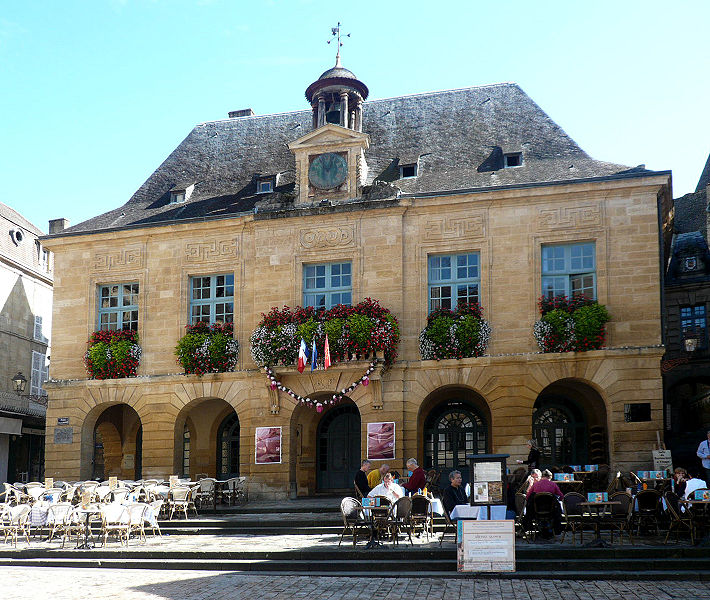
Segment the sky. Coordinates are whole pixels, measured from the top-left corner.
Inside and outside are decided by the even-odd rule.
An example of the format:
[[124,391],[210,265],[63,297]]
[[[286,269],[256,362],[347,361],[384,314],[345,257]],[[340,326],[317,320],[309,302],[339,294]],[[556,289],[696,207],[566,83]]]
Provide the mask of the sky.
[[38,0],[23,2],[3,1],[0,7],[0,199],[46,232],[49,219],[64,217],[74,224],[123,205],[198,123],[226,118],[229,111],[246,108],[265,114],[309,109],[303,94],[307,86],[334,64],[335,44],[327,44],[333,27],[341,20],[345,37],[341,62],[369,87],[371,99],[514,81],[594,159],[673,172],[673,191],[675,198],[694,190],[710,151],[710,44],[708,36],[710,1],[645,1],[507,0],[503,2],[409,0],[405,2],[361,1],[354,3],[313,0]]

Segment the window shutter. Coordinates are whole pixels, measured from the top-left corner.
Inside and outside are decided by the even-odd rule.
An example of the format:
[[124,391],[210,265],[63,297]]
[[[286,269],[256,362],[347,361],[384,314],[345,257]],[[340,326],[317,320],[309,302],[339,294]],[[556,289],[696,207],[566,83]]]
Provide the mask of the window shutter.
[[34,316],[34,332],[33,336],[35,340],[43,341],[42,328],[42,316]]

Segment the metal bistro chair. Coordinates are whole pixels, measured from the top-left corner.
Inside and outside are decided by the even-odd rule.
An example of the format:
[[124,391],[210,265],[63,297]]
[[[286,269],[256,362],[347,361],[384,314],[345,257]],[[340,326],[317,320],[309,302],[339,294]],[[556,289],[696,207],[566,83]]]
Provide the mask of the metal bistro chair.
[[416,532],[417,527],[422,527],[428,541],[431,534],[433,537],[433,517],[431,505],[431,501],[425,496],[417,494],[411,497],[411,520],[412,530]]
[[645,526],[650,530],[651,526],[658,535],[658,518],[660,513],[661,501],[661,497],[660,492],[650,489],[640,491],[636,496],[635,500],[637,507],[635,514],[636,519],[637,535],[639,535],[643,526]]
[[608,522],[613,540],[613,531],[618,531],[620,544],[623,544],[623,532],[625,531],[629,538],[630,544],[634,543],[631,533],[631,525],[633,514],[634,501],[632,496],[625,491],[618,491],[609,496],[610,501],[620,502],[620,505],[612,505],[610,518]]
[[444,508],[443,514],[445,525],[444,531],[442,532],[440,540],[440,547],[442,546],[444,538],[450,530],[454,535],[455,540],[456,542],[457,527],[456,522],[451,520],[447,510]]
[[340,508],[343,519],[344,527],[340,537],[339,546],[342,544],[343,537],[349,532],[353,535],[353,547],[357,544],[358,530],[364,533],[363,537],[369,537],[371,533],[370,525],[364,518],[362,506],[358,500],[350,497],[345,497],[341,502]]
[[519,533],[522,538],[527,540],[528,538],[526,530],[523,523],[526,503],[526,495],[518,491],[515,495],[515,508],[516,512],[515,523],[516,533]]
[[[533,540],[534,541],[538,534],[548,529],[554,532],[554,522],[557,499],[552,493],[543,492],[531,494],[533,512],[532,517],[532,521],[533,527],[531,531]],[[529,508],[531,503],[527,503]]]
[[409,539],[411,545],[413,545],[412,536],[412,532],[413,524],[411,519],[413,502],[411,497],[404,496],[398,499],[391,505],[388,514],[388,526],[391,531],[391,538],[394,543],[398,545],[398,534],[406,529]]
[[563,542],[568,531],[572,534],[573,545],[576,545],[576,533],[580,532],[580,543],[583,543],[583,533],[585,525],[584,518],[584,513],[578,503],[583,502],[587,499],[581,493],[575,492],[568,492],[563,498],[563,509],[565,521],[565,527],[562,535],[561,542]]
[[666,503],[666,509],[669,520],[669,528],[663,544],[667,544],[669,538],[674,529],[676,532],[676,541],[679,541],[679,537],[680,529],[685,529],[689,532],[690,536],[691,545],[694,545],[696,534],[696,525],[694,517],[691,510],[682,511],[678,496],[673,492],[666,492],[664,496]]

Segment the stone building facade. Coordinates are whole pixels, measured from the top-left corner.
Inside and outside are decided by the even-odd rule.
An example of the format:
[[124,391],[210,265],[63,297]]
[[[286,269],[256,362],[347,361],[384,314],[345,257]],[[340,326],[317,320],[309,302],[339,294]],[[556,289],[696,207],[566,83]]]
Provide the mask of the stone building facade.
[[[338,63],[307,89],[311,110],[263,116],[236,110],[228,120],[199,124],[124,206],[47,238],[45,242],[56,254],[55,321],[48,421],[52,424],[47,433],[47,475],[68,480],[114,474],[124,478],[239,474],[249,476],[250,494],[305,495],[348,488],[366,450],[367,423],[395,423],[394,467],[401,471],[408,456],[444,471],[464,465],[466,452],[501,452],[525,459],[527,439],[534,435],[568,463],[609,463],[620,468],[649,467],[657,430],[662,429],[661,332],[661,277],[664,247],[669,247],[670,175],[592,160],[514,83],[369,101],[367,87]],[[338,281],[352,303],[374,297],[398,318],[402,336],[397,359],[388,369],[377,366],[368,386],[360,385],[344,400],[319,412],[274,389],[249,354],[249,336],[270,307],[304,305],[312,296],[307,272],[313,267],[332,277],[336,269],[350,277]],[[564,260],[557,283],[567,290],[579,270],[569,269],[570,253],[588,252],[586,268],[589,290],[611,313],[605,349],[587,352],[541,354],[533,336],[544,274],[543,253],[553,246]],[[175,362],[174,347],[199,302],[194,299],[197,280],[205,288],[221,287],[241,350],[235,371],[198,376],[181,374]],[[485,356],[437,361],[420,359],[418,339],[434,300],[456,289],[474,290],[493,331]],[[81,359],[87,338],[100,324],[102,290],[113,287],[129,297],[124,317],[138,331],[143,354],[137,378],[89,381]],[[361,378],[370,363],[355,359],[301,375],[294,367],[275,367],[281,382],[300,395],[326,399]],[[280,463],[255,463],[255,432],[258,427],[281,428]],[[474,266],[462,280],[455,268],[444,288],[433,277],[434,262],[442,257]],[[648,407],[649,420],[628,423],[624,415],[634,403]]]
[[[42,476],[44,464],[44,450],[46,395],[44,383],[48,375],[49,352],[52,311],[53,259],[40,240],[43,233],[15,210],[0,202],[0,482],[36,480]],[[16,394],[12,380],[19,372],[26,381],[25,388],[21,395]]]
[[682,466],[699,466],[696,454],[699,443],[706,438],[706,432],[710,425],[710,348],[708,335],[707,316],[710,309],[710,251],[708,247],[708,191],[710,187],[710,156],[694,191],[674,200],[674,231],[670,257],[665,275],[665,308],[666,352],[662,365],[664,383],[665,439],[667,447],[671,449],[675,464]]

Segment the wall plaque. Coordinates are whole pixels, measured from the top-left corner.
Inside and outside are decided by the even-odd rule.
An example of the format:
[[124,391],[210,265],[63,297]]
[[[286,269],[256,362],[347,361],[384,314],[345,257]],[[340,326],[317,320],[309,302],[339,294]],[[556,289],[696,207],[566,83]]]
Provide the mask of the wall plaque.
[[54,444],[73,444],[73,427],[55,427],[54,432]]

